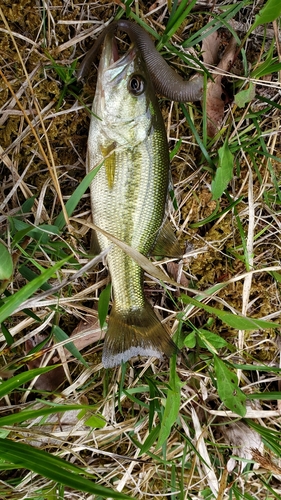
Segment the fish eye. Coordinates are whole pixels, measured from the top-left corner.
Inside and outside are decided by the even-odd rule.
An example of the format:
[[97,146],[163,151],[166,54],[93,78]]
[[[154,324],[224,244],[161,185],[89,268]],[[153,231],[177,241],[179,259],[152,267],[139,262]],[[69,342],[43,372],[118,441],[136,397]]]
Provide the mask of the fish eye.
[[144,92],[145,88],[145,82],[142,76],[135,74],[133,75],[132,75],[128,83],[128,89],[134,96],[138,96],[142,94]]

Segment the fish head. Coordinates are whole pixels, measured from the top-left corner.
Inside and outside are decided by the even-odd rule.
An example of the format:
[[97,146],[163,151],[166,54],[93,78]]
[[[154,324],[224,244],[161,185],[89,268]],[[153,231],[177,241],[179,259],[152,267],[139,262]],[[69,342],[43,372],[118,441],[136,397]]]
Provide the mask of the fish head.
[[158,103],[152,83],[139,49],[132,43],[128,50],[124,55],[120,56],[118,51],[117,42],[113,33],[108,33],[104,42],[98,73],[98,78],[96,92],[93,107],[93,113],[99,117],[103,122],[107,136],[112,141],[119,145],[130,144],[132,147],[146,139],[153,128],[156,115],[159,108]]

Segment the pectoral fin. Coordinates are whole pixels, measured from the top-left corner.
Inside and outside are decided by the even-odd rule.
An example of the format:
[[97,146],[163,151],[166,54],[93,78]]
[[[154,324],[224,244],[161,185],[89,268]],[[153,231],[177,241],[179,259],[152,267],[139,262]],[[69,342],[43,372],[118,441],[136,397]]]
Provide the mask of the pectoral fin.
[[102,153],[104,157],[104,166],[106,173],[108,185],[109,189],[112,189],[114,182],[116,163],[115,154],[116,144],[117,143],[113,142],[111,144],[106,147],[102,147]]
[[100,245],[99,244],[97,235],[96,231],[92,229],[91,233],[90,248],[90,253],[93,255],[98,255],[101,251]]

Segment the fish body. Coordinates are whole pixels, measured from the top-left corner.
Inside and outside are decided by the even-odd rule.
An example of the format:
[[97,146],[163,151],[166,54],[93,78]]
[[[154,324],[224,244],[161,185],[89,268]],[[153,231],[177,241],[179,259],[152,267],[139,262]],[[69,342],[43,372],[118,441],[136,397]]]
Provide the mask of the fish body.
[[[105,39],[99,67],[96,93],[93,103],[88,142],[87,161],[88,171],[103,163],[91,185],[91,197],[93,220],[96,225],[137,250],[145,256],[151,251],[163,222],[169,178],[169,155],[165,129],[158,102],[143,60],[139,50],[133,45],[124,56],[118,59],[116,42],[113,34],[108,34]],[[175,350],[175,346],[145,298],[143,288],[143,271],[137,263],[120,248],[112,243],[105,235],[97,232],[98,243],[102,250],[111,246],[107,258],[108,266],[111,277],[114,301],[109,318],[102,356],[103,365],[107,368],[118,365],[137,355],[153,356],[160,357],[163,352],[170,356]]]

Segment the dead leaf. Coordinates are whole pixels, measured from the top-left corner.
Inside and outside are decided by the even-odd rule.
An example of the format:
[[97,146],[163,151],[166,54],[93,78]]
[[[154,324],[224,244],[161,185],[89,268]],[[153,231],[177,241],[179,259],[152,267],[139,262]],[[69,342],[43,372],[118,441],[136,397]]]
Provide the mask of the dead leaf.
[[[80,321],[76,328],[73,331],[70,337],[76,348],[80,351],[86,347],[98,341],[103,339],[105,335],[105,330],[101,330],[100,327],[98,317],[87,317]],[[70,354],[68,350],[66,356],[69,358]],[[80,335],[82,332],[84,336],[80,337]],[[72,338],[78,336],[79,334],[79,338]]]
[[268,457],[263,456],[260,451],[256,448],[251,448],[252,457],[260,466],[274,474],[280,476],[281,474],[281,469],[277,464],[273,463],[271,459]]
[[[252,448],[255,448],[261,452],[263,451],[263,446],[260,434],[255,431],[242,422],[238,422],[236,423],[232,423],[227,426],[220,426],[220,430],[226,441],[230,446],[233,454],[243,459],[250,460],[253,458]],[[232,472],[236,465],[237,461],[231,457],[227,463],[227,468],[228,472]],[[241,461],[239,464],[241,474],[246,466],[246,462]]]
[[[98,319],[99,318],[91,316],[81,320],[70,336],[75,347],[80,351],[86,347],[104,338],[105,334],[105,331],[100,329]],[[62,385],[66,378],[63,366],[59,366],[50,372],[40,375],[33,385],[38,390],[52,392],[57,390],[60,385]],[[28,369],[32,369],[37,368],[43,365],[44,356],[54,347],[52,346],[48,345],[33,358],[27,362]],[[43,335],[37,334],[33,338],[26,341],[25,346],[25,350],[27,354],[38,344],[44,341],[45,337]],[[48,366],[61,363],[60,357],[55,349],[54,354],[47,364]],[[70,358],[71,354],[68,350],[64,348],[64,351],[66,359]],[[82,337],[79,336],[83,333]],[[78,338],[72,338],[76,336]]]
[[[224,114],[225,104],[230,101],[229,97],[222,85],[223,74],[219,74],[213,76],[213,81],[209,81],[207,87],[206,110],[208,120],[207,123],[207,132],[209,137],[213,137],[220,129]],[[222,73],[229,70],[234,59],[236,48],[236,42],[233,36],[231,39],[219,62],[219,48],[222,42],[216,31],[203,40],[202,46],[203,58],[204,63],[210,65],[217,66],[217,69]]]
[[[190,284],[189,280],[188,280],[183,272],[183,267],[181,263],[172,262],[168,262],[167,265],[167,270],[169,274],[174,280],[176,282],[180,284],[184,287],[188,288]],[[176,290],[173,294],[177,296],[180,295],[180,291]]]
[[206,64],[216,66],[219,62],[219,48],[222,42],[221,38],[219,36],[217,31],[215,31],[203,39],[202,45],[203,61]]
[[154,2],[148,10],[150,12],[152,12],[159,7],[164,5],[166,4],[166,0],[158,0]]
[[[56,390],[63,382],[65,378],[65,373],[63,368],[64,367],[60,366],[55,368],[51,371],[47,373],[40,375],[35,381],[33,386],[38,390],[51,392]],[[44,358],[49,351],[50,346],[48,345],[38,353],[27,362],[27,366],[29,370],[33,369],[38,368],[45,365],[43,364]],[[25,350],[27,354],[37,345],[44,341],[46,337],[37,333],[32,339],[28,339],[25,343]],[[57,363],[53,361],[52,357],[47,364],[49,366]]]
[[113,3],[117,4],[119,6],[123,9],[126,10],[126,6],[124,4],[121,0],[113,0]]
[[[29,445],[41,448],[43,444],[47,446],[61,445],[66,436],[70,437],[81,436],[81,433],[89,432],[91,428],[85,425],[82,419],[78,418],[82,410],[66,410],[68,411],[47,416],[44,423],[44,430],[42,430],[42,424],[40,425],[43,417],[39,417],[32,421],[32,425],[33,433],[25,433],[25,436],[28,440]],[[35,405],[34,409],[40,408],[40,405]],[[39,431],[34,432],[38,424]],[[81,401],[81,405],[86,403]],[[38,434],[38,438],[36,439],[37,434]]]

